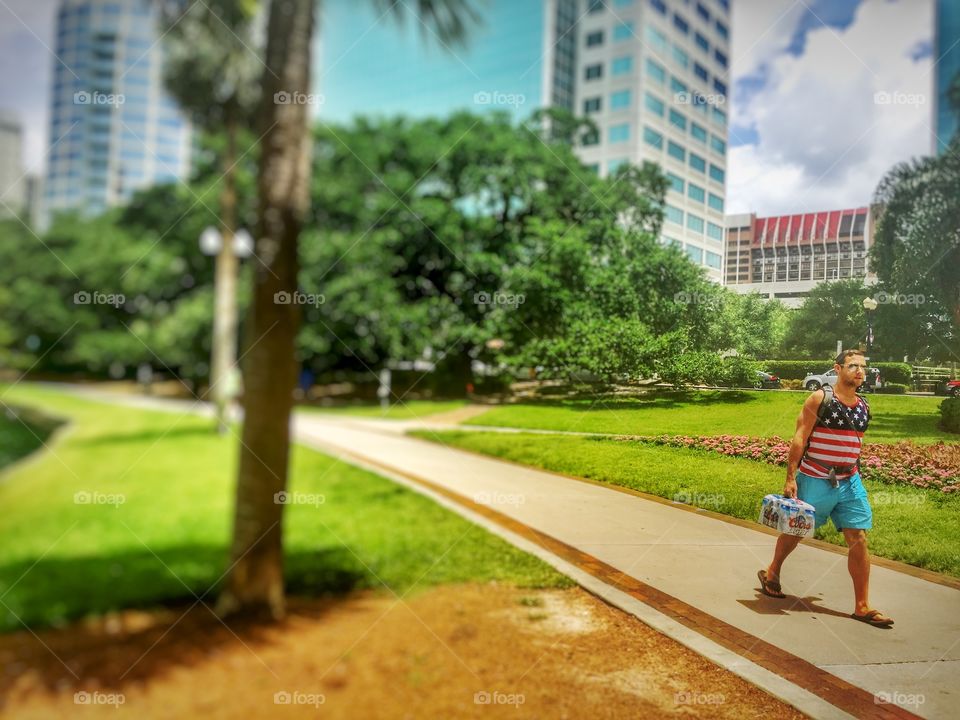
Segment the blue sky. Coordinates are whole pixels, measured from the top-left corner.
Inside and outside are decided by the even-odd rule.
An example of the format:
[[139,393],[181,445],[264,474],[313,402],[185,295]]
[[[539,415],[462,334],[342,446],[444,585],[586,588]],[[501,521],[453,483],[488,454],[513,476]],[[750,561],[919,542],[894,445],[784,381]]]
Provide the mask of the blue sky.
[[[732,0],[732,93],[729,106],[731,122],[727,193],[729,212],[756,211],[764,215],[867,204],[880,177],[893,163],[931,152],[933,136],[932,122],[933,96],[932,0]],[[51,73],[55,0],[0,0],[0,87],[0,110],[15,110],[26,128],[25,162],[31,170],[42,167],[46,153],[47,89]],[[340,61],[351,62],[349,53]]]

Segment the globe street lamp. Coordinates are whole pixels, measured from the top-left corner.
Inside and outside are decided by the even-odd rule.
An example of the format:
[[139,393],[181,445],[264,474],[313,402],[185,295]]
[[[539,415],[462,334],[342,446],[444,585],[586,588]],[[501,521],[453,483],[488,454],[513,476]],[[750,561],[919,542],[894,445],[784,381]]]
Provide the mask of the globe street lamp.
[[236,362],[237,342],[237,322],[236,289],[239,259],[249,257],[253,251],[253,238],[244,228],[234,232],[227,228],[223,234],[214,226],[204,229],[199,239],[200,250],[206,255],[215,257],[215,288],[209,393],[214,403],[218,433],[227,432],[226,413],[228,404],[237,391],[228,378]]
[[865,312],[867,322],[866,351],[868,361],[871,351],[874,338],[872,320],[872,316],[878,305],[878,301],[872,297],[866,297],[862,302]]

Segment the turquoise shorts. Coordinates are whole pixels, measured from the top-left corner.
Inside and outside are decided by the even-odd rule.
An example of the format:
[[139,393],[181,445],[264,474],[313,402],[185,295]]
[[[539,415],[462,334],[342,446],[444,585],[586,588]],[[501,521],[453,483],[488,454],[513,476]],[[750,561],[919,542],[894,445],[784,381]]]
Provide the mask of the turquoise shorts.
[[849,480],[840,481],[838,488],[833,488],[828,480],[809,476],[801,472],[797,472],[798,498],[815,507],[815,528],[825,525],[829,517],[837,529],[860,529],[867,530],[872,528],[872,511],[859,473],[854,474]]

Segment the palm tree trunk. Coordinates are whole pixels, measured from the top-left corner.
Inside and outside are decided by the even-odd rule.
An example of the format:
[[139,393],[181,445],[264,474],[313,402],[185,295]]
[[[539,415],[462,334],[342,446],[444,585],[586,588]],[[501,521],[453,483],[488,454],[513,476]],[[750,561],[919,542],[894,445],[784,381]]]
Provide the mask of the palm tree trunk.
[[222,245],[215,262],[215,299],[213,323],[213,340],[210,377],[211,399],[214,403],[217,429],[222,435],[227,429],[227,407],[232,389],[228,376],[236,360],[237,336],[237,317],[236,288],[239,263],[234,247],[234,238],[237,222],[237,209],[235,173],[237,125],[233,109],[227,105],[225,112],[226,149],[223,158],[223,173],[220,203]]
[[310,139],[306,104],[301,102],[275,103],[275,95],[282,92],[294,99],[310,92],[310,46],[313,28],[313,0],[271,0],[260,115],[261,153],[258,180],[259,206],[253,296],[247,323],[248,347],[244,365],[244,419],[237,488],[231,566],[217,608],[221,615],[240,612],[282,617],[285,611],[282,553],[282,504],[274,500],[285,488],[288,469],[290,415],[297,370],[293,347],[301,318],[297,304],[274,302],[277,294],[297,291],[297,240],[309,201]]

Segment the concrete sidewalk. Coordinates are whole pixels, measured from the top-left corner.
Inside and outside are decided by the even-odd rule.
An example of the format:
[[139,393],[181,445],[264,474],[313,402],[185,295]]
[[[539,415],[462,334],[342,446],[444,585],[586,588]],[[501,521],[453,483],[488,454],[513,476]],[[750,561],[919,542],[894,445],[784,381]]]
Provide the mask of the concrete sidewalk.
[[402,436],[412,427],[441,427],[433,422],[397,422],[300,413],[294,423],[298,440],[333,453],[342,452],[447,490],[556,539],[645,584],[759,640],[781,649],[875,696],[880,717],[887,699],[924,718],[960,717],[960,591],[883,567],[873,567],[870,594],[874,605],[897,620],[893,629],[883,631],[849,619],[853,604],[852,585],[843,555],[801,544],[785,566],[783,581],[788,600],[775,600],[759,593],[756,571],[769,563],[775,539],[766,533],[612,489]]
[[[960,718],[960,590],[884,567],[873,567],[870,596],[875,607],[897,619],[893,629],[881,630],[848,618],[853,606],[852,586],[843,554],[801,544],[784,567],[785,600],[770,599],[759,592],[756,571],[768,564],[776,538],[751,527],[706,516],[689,508],[407,437],[403,433],[412,428],[453,429],[450,424],[422,421],[391,421],[301,412],[294,419],[294,435],[299,442],[368,467],[424,492],[557,566],[588,589],[815,717],[895,717]],[[84,389],[77,393],[92,399],[172,412],[209,412],[202,404],[107,395]]]

